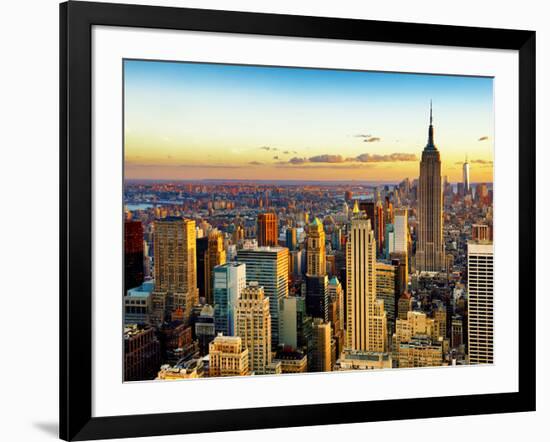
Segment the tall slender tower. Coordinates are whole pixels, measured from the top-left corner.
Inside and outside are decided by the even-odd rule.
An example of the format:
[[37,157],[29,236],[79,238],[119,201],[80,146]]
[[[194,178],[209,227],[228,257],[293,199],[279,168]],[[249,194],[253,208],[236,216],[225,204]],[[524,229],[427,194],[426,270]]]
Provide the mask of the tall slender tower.
[[443,239],[443,225],[441,171],[440,153],[434,143],[434,134],[431,102],[430,104],[430,123],[427,144],[422,153],[418,186],[419,195],[418,200],[419,223],[418,230],[418,240],[416,256],[416,268],[420,271],[439,271],[445,268],[445,259]]
[[469,195],[471,190],[470,187],[470,165],[468,161],[468,157],[466,156],[465,162],[463,165],[463,176],[464,192],[464,196]]
[[347,282],[346,299],[346,349],[383,352],[387,350],[387,319],[383,301],[376,299],[376,243],[370,220],[358,213],[351,222],[351,228],[346,246],[346,274]]

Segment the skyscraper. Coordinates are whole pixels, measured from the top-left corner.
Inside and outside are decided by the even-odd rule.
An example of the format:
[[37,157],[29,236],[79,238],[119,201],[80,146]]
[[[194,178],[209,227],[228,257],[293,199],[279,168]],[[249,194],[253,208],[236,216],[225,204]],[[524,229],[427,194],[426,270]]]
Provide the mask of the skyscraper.
[[259,247],[251,249],[242,249],[237,251],[237,261],[246,264],[246,276],[247,284],[254,281],[264,288],[265,296],[269,297],[270,309],[272,327],[272,347],[275,348],[279,342],[279,323],[280,303],[282,298],[288,296],[288,276],[289,254],[287,248],[279,247]]
[[156,290],[174,292],[196,291],[196,264],[195,249],[196,245],[195,228],[195,221],[176,217],[168,217],[154,222],[155,230],[154,237],[155,279]]
[[346,245],[346,271],[347,287],[346,294],[347,300],[346,311],[346,347],[350,349],[370,351],[386,351],[387,345],[387,323],[386,314],[384,310],[383,301],[376,300],[376,244],[370,220],[357,213],[351,223],[351,227]]
[[468,303],[468,351],[470,364],[478,364],[493,363],[493,243],[488,241],[469,241],[467,248],[467,259],[468,279],[467,283]]
[[465,161],[463,164],[463,177],[464,191],[464,195],[470,194],[470,164],[469,164],[467,156],[466,157]]
[[309,316],[321,318],[325,321],[328,321],[328,278],[326,274],[326,256],[325,235],[322,222],[316,217],[313,221],[307,228],[307,241],[306,248],[307,258],[306,281],[306,308]]
[[243,347],[247,348],[249,352],[249,369],[255,372],[255,374],[265,374],[266,368],[271,362],[271,319],[269,311],[269,300],[265,296],[263,287],[259,286],[257,282],[250,282],[243,290],[240,297],[237,301],[235,331],[236,335],[242,339]]
[[396,288],[398,285],[398,276],[397,269],[394,265],[381,262],[376,262],[376,300],[382,300],[387,319],[388,335],[389,337],[393,332],[393,327],[395,322],[396,310]]
[[197,285],[199,292],[199,297],[205,297],[205,259],[208,248],[208,237],[202,237],[196,239],[196,254],[197,276]]
[[124,224],[124,258],[125,272],[124,291],[125,295],[131,289],[141,286],[144,280],[144,242],[143,227],[141,221],[133,221],[127,220]]
[[406,254],[408,251],[408,208],[399,208],[395,209],[394,216],[394,237],[393,252],[404,253]]
[[441,165],[440,154],[434,143],[434,134],[431,104],[430,106],[430,121],[427,146],[423,150],[420,165],[418,207],[418,216],[419,220],[416,259],[416,268],[420,271],[442,271],[445,267],[445,258],[443,238],[443,220],[441,174]]
[[257,225],[257,240],[259,246],[278,246],[278,224],[277,215],[271,212],[267,212],[258,214]]
[[300,335],[306,313],[304,297],[298,296],[288,296],[281,300],[280,322],[279,333],[279,344],[289,347],[295,350],[300,348],[304,342],[300,342]]
[[286,231],[286,245],[289,250],[292,251],[296,250],[297,246],[297,229],[294,227],[288,227]]
[[322,222],[316,216],[312,223],[307,228],[307,265],[306,276],[322,276],[326,274],[326,255],[325,234]]
[[377,244],[378,250],[378,255],[382,256],[384,252],[385,232],[386,223],[385,218],[385,212],[384,207],[380,198],[380,194],[381,193],[377,192],[377,199],[375,207],[375,218],[374,222],[375,238]]
[[331,346],[332,336],[330,323],[326,322],[319,318],[315,318],[313,323],[312,338],[312,349],[308,356],[309,360],[309,371],[314,372],[321,372],[332,371],[332,367]]
[[195,335],[198,341],[200,355],[207,355],[210,342],[216,337],[214,318],[214,308],[208,304],[202,307],[194,325],[195,327]]
[[226,253],[224,248],[223,235],[219,230],[215,229],[208,234],[208,247],[205,256],[205,268],[204,272],[205,282],[204,281],[206,304],[213,304],[213,271],[216,266],[226,263]]
[[230,262],[215,267],[213,274],[214,317],[216,332],[231,336],[235,335],[235,310],[237,301],[246,285],[246,264],[234,262]]
[[337,277],[333,276],[330,280],[328,286],[329,304],[328,319],[332,328],[332,334],[336,344],[336,352],[337,358],[342,351],[345,344],[344,299],[344,295],[342,286]]
[[169,217],[154,221],[154,258],[155,290],[153,294],[153,319],[161,322],[168,313],[181,307],[184,311],[187,318],[193,306],[198,303],[198,294],[196,274],[196,240],[195,221],[176,217]]

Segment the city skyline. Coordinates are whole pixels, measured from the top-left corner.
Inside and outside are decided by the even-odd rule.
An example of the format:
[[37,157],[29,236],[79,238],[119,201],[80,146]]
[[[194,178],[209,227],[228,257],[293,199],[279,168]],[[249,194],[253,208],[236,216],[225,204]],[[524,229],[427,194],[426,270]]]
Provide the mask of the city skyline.
[[[172,98],[152,93],[146,113],[151,117],[137,126],[131,105],[126,120],[140,128],[142,146],[164,136],[169,140],[177,126],[182,128],[181,143],[171,145],[189,156],[185,160],[151,148],[149,155],[167,155],[163,164],[144,157],[140,168],[150,174],[160,173],[164,179],[136,180],[131,171],[138,163],[127,161],[124,190],[124,306],[125,381],[193,379],[197,378],[466,365],[493,363],[493,180],[480,181],[482,164],[492,171],[492,156],[482,159],[466,154],[456,161],[457,174],[447,178],[445,158],[464,153],[438,132],[440,119],[452,121],[458,139],[472,136],[474,118],[479,126],[484,86],[468,87],[461,97],[471,110],[467,115],[457,116],[459,83],[470,79],[339,71],[245,67],[241,66],[190,65],[165,72],[163,63],[156,87],[140,89],[146,95],[156,88],[166,88]],[[314,134],[325,153],[351,119],[363,117],[359,106],[350,113],[342,103],[366,86],[383,98],[377,105],[385,122],[386,103],[398,99],[405,111],[419,107],[428,91],[442,99],[440,80],[448,83],[442,88],[455,98],[455,108],[433,108],[430,99],[426,122],[416,115],[405,122],[421,125],[425,140],[415,142],[414,153],[403,150],[385,151],[383,130],[357,132],[351,137],[364,146],[373,146],[367,154],[336,147],[331,153],[300,157],[305,135]],[[228,129],[227,142],[241,137],[250,144],[271,125],[285,127],[272,136],[295,141],[296,151],[282,151],[272,143],[235,153],[220,140],[211,145],[218,134]],[[159,73],[147,63],[142,74],[147,82]],[[392,135],[399,132],[403,116],[393,115]],[[166,179],[175,167],[186,179]],[[255,160],[258,154],[274,156],[270,164]],[[285,113],[283,108],[273,110],[283,102],[298,103]],[[237,99],[233,111],[225,107],[231,93]],[[207,171],[231,175],[231,179],[216,179]],[[316,132],[312,130],[320,115],[326,120]],[[257,115],[246,115],[246,106],[256,106]],[[470,103],[467,95],[477,88],[477,98]],[[129,91],[127,102],[132,103],[136,95]],[[290,115],[297,110],[303,114],[296,120]],[[268,114],[281,117],[277,122],[270,121]],[[214,128],[205,133],[205,120]],[[354,182],[353,170],[362,175]],[[308,178],[319,184],[302,184]],[[238,159],[245,156],[248,169]]]
[[321,181],[357,180],[366,181],[399,181],[403,178],[418,176],[418,162],[427,137],[426,128],[430,98],[434,103],[434,116],[442,162],[442,173],[454,182],[461,181],[463,160],[469,157],[471,182],[492,182],[493,164],[493,95],[491,78],[316,69],[124,60],[125,111],[125,178],[131,180],[189,180],[206,179]]

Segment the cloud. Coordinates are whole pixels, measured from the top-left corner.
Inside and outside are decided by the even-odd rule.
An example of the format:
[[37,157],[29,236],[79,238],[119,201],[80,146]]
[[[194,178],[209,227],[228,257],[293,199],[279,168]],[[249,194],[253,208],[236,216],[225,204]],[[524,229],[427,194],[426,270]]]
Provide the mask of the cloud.
[[479,138],[478,141],[485,141],[489,139],[489,137],[487,136],[483,136]]
[[355,157],[351,157],[345,158],[340,155],[332,155],[328,154],[313,156],[308,158],[304,157],[293,157],[287,162],[279,162],[278,165],[301,165],[315,163],[340,164],[345,163],[369,163],[392,162],[397,162],[418,161],[416,154],[400,153],[395,153],[383,155],[379,154],[364,153]]
[[279,156],[274,156],[273,159],[275,160],[279,160]]
[[269,146],[263,146],[259,148],[261,149],[259,150],[272,151],[278,151],[278,148]]
[[362,133],[360,134],[356,134],[352,136],[359,138],[363,138],[363,141],[366,142],[377,142],[381,141],[381,138],[376,136],[371,135],[371,134]]
[[287,161],[291,164],[303,164],[309,161],[308,160],[307,158],[294,157]]
[[[493,161],[480,159],[476,159],[472,160],[467,161],[471,164],[491,165],[493,164]],[[454,163],[457,165],[461,165],[464,163],[460,161],[459,161]]]
[[417,157],[415,154],[401,153],[394,153],[385,155],[365,153],[358,156],[351,160],[362,162],[398,162],[417,161]]
[[291,153],[290,151],[284,151],[283,154],[287,155]]
[[[305,169],[309,170],[314,169],[330,169],[334,170],[335,167],[339,169],[362,169],[369,168],[373,166],[373,164],[363,163],[343,163],[338,166],[335,166],[330,163],[306,163],[308,162],[299,164],[301,163],[291,165],[292,169]],[[288,167],[290,163],[284,162],[276,163],[276,167]]]
[[318,163],[340,163],[344,162],[344,158],[340,155],[334,155],[324,154],[326,155],[322,155],[314,156],[309,158],[309,162]]
[[247,164],[250,164],[248,165],[259,166],[264,164],[258,161],[251,161]]

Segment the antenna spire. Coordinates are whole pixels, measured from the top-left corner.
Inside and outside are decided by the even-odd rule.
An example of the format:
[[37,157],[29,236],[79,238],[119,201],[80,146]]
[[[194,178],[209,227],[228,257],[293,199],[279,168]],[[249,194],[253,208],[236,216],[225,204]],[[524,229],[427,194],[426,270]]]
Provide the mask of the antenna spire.
[[430,121],[428,135],[428,141],[425,150],[437,150],[434,143],[434,137],[433,120],[432,105],[432,101],[430,98]]

